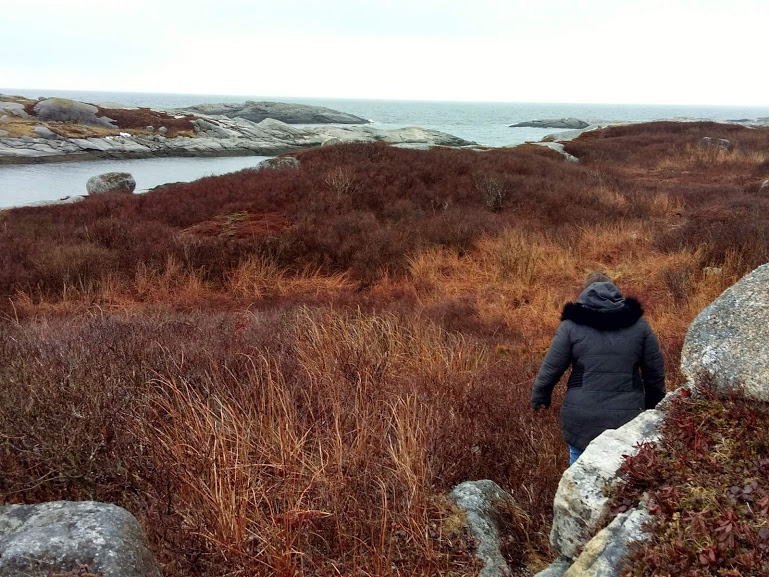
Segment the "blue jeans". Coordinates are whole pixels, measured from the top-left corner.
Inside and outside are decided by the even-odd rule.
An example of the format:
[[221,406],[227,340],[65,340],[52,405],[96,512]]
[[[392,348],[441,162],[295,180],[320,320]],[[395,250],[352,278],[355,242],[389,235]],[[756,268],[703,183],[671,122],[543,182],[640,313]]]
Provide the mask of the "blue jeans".
[[570,459],[569,466],[571,466],[579,457],[582,453],[582,451],[575,447],[571,445],[568,445],[569,449],[569,455]]

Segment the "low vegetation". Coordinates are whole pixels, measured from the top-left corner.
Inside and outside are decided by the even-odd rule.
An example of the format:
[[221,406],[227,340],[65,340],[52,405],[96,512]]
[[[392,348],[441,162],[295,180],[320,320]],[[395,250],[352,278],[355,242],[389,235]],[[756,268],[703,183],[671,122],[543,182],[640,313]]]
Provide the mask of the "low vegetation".
[[[443,496],[454,484],[467,479],[491,478],[515,496],[520,507],[508,514],[506,546],[512,570],[521,576],[544,567],[553,557],[548,541],[554,491],[567,461],[556,411],[535,415],[529,408],[529,388],[559,320],[563,303],[574,299],[588,270],[607,270],[625,293],[641,299],[666,355],[669,389],[684,382],[677,369],[683,337],[692,318],[737,278],[769,259],[769,198],[756,194],[769,169],[769,132],[711,124],[654,123],[592,133],[567,147],[582,163],[566,163],[553,151],[533,146],[483,151],[437,149],[427,152],[356,143],[302,152],[299,167],[253,170],[163,187],[142,195],[95,197],[73,204],[0,211],[0,359],[0,502],[29,503],[50,499],[99,499],[125,506],[141,521],[168,575],[351,575],[476,574],[461,516]],[[712,159],[697,148],[702,136],[730,138],[734,149]]]
[[627,459],[623,466],[624,480],[617,493],[615,511],[637,503],[643,495],[654,518],[651,540],[634,546],[623,575],[629,577],[650,577],[659,575],[757,577],[769,574],[769,443],[765,435],[769,424],[769,407],[735,397],[721,399],[705,386],[694,396],[684,390],[673,400],[672,407],[667,413],[659,446],[644,444],[636,456]]

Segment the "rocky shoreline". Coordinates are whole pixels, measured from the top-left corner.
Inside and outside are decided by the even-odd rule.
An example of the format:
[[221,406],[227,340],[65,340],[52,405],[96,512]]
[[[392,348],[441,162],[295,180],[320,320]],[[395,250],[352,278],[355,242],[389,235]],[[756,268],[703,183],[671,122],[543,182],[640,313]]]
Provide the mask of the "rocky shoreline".
[[[437,146],[469,146],[475,143],[438,131],[412,127],[389,130],[379,130],[365,124],[351,124],[352,119],[367,121],[320,107],[292,105],[265,107],[265,103],[247,102],[243,105],[203,105],[184,110],[128,109],[113,105],[109,108],[62,99],[31,101],[18,97],[0,96],[0,164],[51,162],[98,159],[121,159],[167,157],[203,157],[255,155],[274,156],[302,149],[345,142],[384,142],[400,146],[424,147]],[[332,121],[347,118],[347,123],[295,126],[279,119],[267,117],[257,122],[246,117],[256,118],[270,110],[286,120],[294,121],[310,119]],[[202,109],[230,113],[235,117],[200,113]]]

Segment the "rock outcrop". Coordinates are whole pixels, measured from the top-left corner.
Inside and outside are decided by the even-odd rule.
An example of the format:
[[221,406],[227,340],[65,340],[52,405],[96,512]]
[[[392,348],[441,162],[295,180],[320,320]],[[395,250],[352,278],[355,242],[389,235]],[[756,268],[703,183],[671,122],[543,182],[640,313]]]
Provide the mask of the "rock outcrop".
[[628,543],[646,538],[643,528],[644,523],[650,521],[651,517],[645,509],[634,509],[616,516],[606,528],[602,529],[598,534],[587,543],[582,553],[574,564],[565,571],[562,577],[617,577],[622,567],[622,560],[628,551]]
[[747,397],[765,402],[769,401],[769,296],[769,264],[765,264],[750,273],[728,289],[696,317],[687,333],[681,354],[681,371],[693,382],[704,380],[710,383],[721,393],[735,391]]
[[274,119],[289,124],[369,124],[368,120],[349,114],[324,107],[288,103],[247,101],[243,104],[229,103],[202,104],[180,109],[181,110],[209,116],[214,115],[221,115],[233,118],[242,118],[257,123],[268,118]]
[[427,146],[467,146],[475,143],[433,130],[412,127],[390,130],[380,130],[366,125],[323,125],[298,127],[269,118],[257,123],[245,119],[210,116],[191,120],[196,136],[165,137],[163,127],[156,131],[132,134],[124,132],[112,136],[81,138],[33,138],[28,136],[0,138],[0,163],[55,161],[76,159],[81,160],[96,158],[143,158],[171,156],[220,156],[253,155],[275,156],[304,148],[321,146],[325,142],[385,142],[393,144],[413,144]]
[[589,123],[575,118],[563,118],[559,119],[550,119],[526,121],[510,125],[510,127],[521,127],[544,128],[571,129],[581,129],[589,127]]
[[699,142],[699,146],[703,148],[709,149],[722,150],[727,151],[732,150],[733,146],[730,140],[721,138],[703,137]]
[[132,193],[136,187],[136,182],[134,178],[130,173],[120,172],[110,172],[88,178],[86,185],[88,195],[95,195],[115,192],[122,193]]
[[86,567],[93,573],[102,574],[106,577],[162,577],[162,572],[147,543],[146,537],[137,521],[128,511],[114,505],[92,502],[71,502],[60,501],[33,505],[12,505],[0,507],[0,575],[12,577],[74,573]]
[[90,104],[80,102],[62,98],[50,98],[38,102],[34,107],[34,109],[39,119],[50,121],[81,124],[114,128],[114,120],[103,116],[97,117],[98,107]]
[[26,112],[23,104],[15,102],[0,102],[0,111],[5,116],[9,115],[21,118],[29,118],[29,114]]
[[562,556],[572,559],[577,559],[585,546],[606,523],[609,515],[609,498],[604,491],[617,480],[619,468],[624,461],[623,455],[631,455],[637,452],[636,444],[640,442],[655,442],[659,435],[657,429],[662,420],[663,413],[656,409],[643,412],[640,416],[618,429],[605,431],[591,443],[576,462],[563,473],[554,500],[554,517],[550,540],[552,545]]
[[479,574],[479,577],[504,577],[510,574],[507,563],[500,550],[500,539],[498,523],[498,507],[500,502],[507,502],[512,508],[516,506],[514,498],[491,480],[481,480],[477,481],[468,481],[455,486],[448,497],[461,509],[466,513],[468,529],[471,535],[479,541],[475,555],[485,563]]
[[60,137],[55,133],[48,128],[44,126],[37,126],[31,130],[40,137],[44,139],[58,140]]

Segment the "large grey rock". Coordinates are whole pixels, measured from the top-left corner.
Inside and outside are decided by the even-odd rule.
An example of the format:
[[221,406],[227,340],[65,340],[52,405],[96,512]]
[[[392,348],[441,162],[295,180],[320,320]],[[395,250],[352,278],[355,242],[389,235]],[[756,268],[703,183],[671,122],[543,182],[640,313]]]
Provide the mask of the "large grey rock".
[[579,557],[563,575],[563,577],[619,577],[622,567],[622,560],[628,551],[628,544],[633,541],[639,541],[647,539],[649,535],[642,530],[642,525],[652,518],[645,509],[634,509],[619,515],[605,528],[589,541]]
[[563,118],[559,119],[550,119],[526,121],[510,125],[510,127],[521,127],[544,128],[573,129],[580,129],[589,127],[589,123],[575,118]]
[[103,572],[104,577],[163,577],[157,561],[148,546],[146,538],[136,519],[126,510],[113,505],[93,502],[71,502],[59,501],[34,505],[12,505],[0,507],[0,575],[7,577],[43,576],[52,573],[73,572],[86,565],[92,573]]
[[16,102],[0,102],[0,111],[20,118],[28,118],[29,114],[26,112],[23,104]]
[[657,409],[646,411],[619,429],[609,429],[592,441],[577,461],[565,471],[560,480],[554,501],[554,516],[550,539],[553,546],[560,555],[576,560],[583,548],[606,523],[609,513],[609,498],[604,495],[604,489],[614,484],[618,479],[618,471],[624,460],[622,455],[634,455],[637,451],[636,445],[643,441],[654,442],[659,438],[658,428],[664,414]]
[[263,161],[260,165],[260,167],[270,168],[274,170],[295,169],[299,167],[300,163],[296,157],[290,156],[280,156]]
[[368,124],[368,120],[324,107],[286,103],[246,101],[245,103],[228,103],[202,104],[181,109],[183,110],[206,115],[221,115],[233,118],[243,118],[258,123],[267,118],[271,118],[290,124]]
[[123,172],[109,172],[89,178],[86,184],[86,188],[89,195],[93,195],[116,192],[132,193],[136,187],[136,183],[134,178],[131,174]]
[[698,315],[689,327],[682,350],[681,371],[694,383],[704,380],[710,383],[722,394],[735,390],[749,398],[769,402],[769,307],[769,264],[763,264],[728,289]]
[[98,108],[93,105],[62,98],[49,98],[51,99],[41,100],[34,106],[34,110],[40,119],[51,121],[76,123],[88,125],[109,127],[114,128],[113,120],[106,117],[101,117],[97,116]]
[[708,149],[723,150],[727,151],[732,149],[732,143],[728,139],[709,137],[703,137],[699,142],[700,147]]
[[478,541],[476,556],[484,562],[484,566],[479,573],[479,577],[501,577],[509,575],[509,569],[500,549],[499,528],[497,522],[497,502],[507,502],[512,506],[516,506],[514,498],[491,480],[479,480],[463,482],[452,489],[449,498],[460,508],[466,512],[468,530]]

